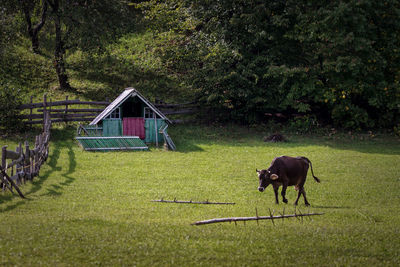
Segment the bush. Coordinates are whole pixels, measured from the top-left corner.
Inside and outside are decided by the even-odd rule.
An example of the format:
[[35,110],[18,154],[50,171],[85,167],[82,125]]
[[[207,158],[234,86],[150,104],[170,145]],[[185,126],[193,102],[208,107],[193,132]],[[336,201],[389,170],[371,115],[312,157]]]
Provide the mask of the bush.
[[321,130],[318,123],[317,118],[313,115],[307,115],[303,117],[296,117],[288,121],[288,130],[302,134],[311,133],[316,133]]
[[18,108],[22,103],[22,99],[21,96],[20,91],[10,87],[8,84],[0,84],[0,130],[7,132],[13,132],[22,129],[23,124],[20,118],[19,119],[20,111]]
[[393,129],[395,134],[400,137],[400,125],[399,123],[396,127],[395,125]]

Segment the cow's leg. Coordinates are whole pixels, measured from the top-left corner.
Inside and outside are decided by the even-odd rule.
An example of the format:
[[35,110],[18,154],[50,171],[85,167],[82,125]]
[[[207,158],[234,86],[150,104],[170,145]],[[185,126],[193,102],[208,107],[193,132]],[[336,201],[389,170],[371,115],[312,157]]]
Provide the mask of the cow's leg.
[[307,199],[306,197],[306,193],[303,187],[301,191],[302,193],[304,198],[305,204],[306,206],[310,206],[310,204]]
[[285,196],[286,194],[287,184],[284,184],[281,192],[282,200],[284,203],[288,203],[288,201]]
[[279,204],[278,195],[278,188],[280,187],[274,187],[275,198],[276,200],[276,204]]
[[298,195],[294,204],[294,205],[298,205],[298,202],[300,197],[302,193],[302,189],[298,189]]

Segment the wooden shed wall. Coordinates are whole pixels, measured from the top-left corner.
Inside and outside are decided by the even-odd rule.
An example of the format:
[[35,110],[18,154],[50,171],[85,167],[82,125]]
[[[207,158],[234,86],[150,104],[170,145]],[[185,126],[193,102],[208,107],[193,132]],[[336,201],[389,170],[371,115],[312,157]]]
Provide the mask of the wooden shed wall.
[[[155,120],[153,119],[145,119],[145,134],[146,132],[145,141],[147,143],[156,143],[156,139]],[[156,119],[157,123],[157,138],[158,143],[162,143],[164,140],[163,135],[160,133],[160,129],[163,127],[167,124],[164,119]]]

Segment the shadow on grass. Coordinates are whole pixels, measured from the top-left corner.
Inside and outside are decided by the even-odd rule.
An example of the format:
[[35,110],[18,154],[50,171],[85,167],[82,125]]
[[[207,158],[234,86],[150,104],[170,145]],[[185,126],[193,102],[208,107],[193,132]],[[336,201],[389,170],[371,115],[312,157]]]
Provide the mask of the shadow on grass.
[[[68,143],[61,146],[57,145],[60,143],[56,143],[55,148],[55,152],[56,152],[55,156],[50,159],[49,166],[52,168],[42,176],[40,176],[40,185],[38,188],[40,189],[44,181],[46,181],[49,177],[54,171],[60,171],[62,168],[57,166],[57,162],[60,154],[61,149],[66,147],[68,150],[68,168],[66,172],[61,174],[64,179],[65,180],[56,184],[52,184],[43,195],[56,196],[60,196],[67,186],[74,182],[75,178],[71,176],[75,171],[76,167],[76,158],[72,148],[72,144]],[[55,159],[53,162],[53,158]]]
[[[22,201],[18,201],[17,203],[10,205],[9,205],[3,209],[0,209],[0,212],[5,212],[13,210],[18,207],[24,205],[26,202],[26,200],[20,200]],[[0,201],[0,205],[1,204],[4,202]]]
[[187,140],[183,141],[178,141],[176,144],[177,148],[177,152],[185,153],[194,152],[203,152],[204,150],[194,142],[192,141],[194,140]]
[[296,135],[284,134],[287,138],[289,142],[279,142],[275,143],[269,142],[263,142],[264,137],[271,134],[266,131],[262,131],[262,129],[249,128],[235,125],[221,125],[213,126],[195,125],[182,125],[172,126],[170,130],[170,134],[177,146],[177,151],[182,152],[205,151],[199,146],[204,145],[213,145],[215,144],[224,146],[247,147],[265,147],[296,148],[312,146],[318,146],[329,147],[333,149],[341,150],[356,151],[362,153],[371,154],[400,155],[399,139],[393,136],[387,135],[382,135],[375,138],[361,140],[356,138],[364,136],[361,135],[357,137],[344,135],[332,138],[332,137],[320,135]]
[[[62,170],[58,163],[62,150],[66,148],[68,149],[68,168],[65,173],[60,174],[65,179],[62,181],[48,186],[47,191],[41,195],[56,196],[60,196],[63,192],[67,186],[74,182],[75,178],[72,177],[72,175],[75,171],[77,165],[76,160],[75,154],[72,148],[73,147],[73,143],[69,141],[60,141],[60,139],[68,138],[70,140],[72,139],[73,133],[72,131],[64,131],[61,133],[56,130],[54,131],[55,135],[54,140],[50,148],[50,154],[47,160],[44,164],[47,164],[50,169],[45,172],[39,174],[32,182],[32,187],[28,192],[24,192],[24,196],[28,199],[19,201],[16,203],[8,206],[3,209],[0,209],[0,212],[10,211],[22,205],[28,201],[33,200],[28,197],[43,189],[43,185],[54,172],[57,172]],[[7,195],[0,195],[0,204],[6,203],[19,196],[15,195],[12,195],[7,192]],[[22,185],[21,189],[24,191]],[[60,138],[60,134],[62,135]]]

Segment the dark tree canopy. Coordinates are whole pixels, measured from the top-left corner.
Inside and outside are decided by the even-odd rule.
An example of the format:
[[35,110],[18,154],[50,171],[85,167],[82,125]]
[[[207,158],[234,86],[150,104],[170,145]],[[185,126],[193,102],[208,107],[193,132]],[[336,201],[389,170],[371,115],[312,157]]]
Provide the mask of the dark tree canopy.
[[[148,11],[154,23],[175,26],[168,28],[178,33],[176,39],[181,40],[172,57],[166,57],[166,63],[175,67],[178,72],[181,67],[175,57],[183,58],[179,62],[189,61],[195,66],[189,77],[188,83],[197,90],[200,100],[209,105],[223,118],[228,118],[248,123],[264,120],[266,113],[280,112],[289,115],[295,113],[306,116],[314,116],[323,121],[347,128],[380,127],[389,127],[399,122],[400,34],[400,2],[395,0],[379,1],[366,0],[334,1],[294,1],[225,0],[217,1],[198,0],[194,1],[150,1],[153,13]],[[155,20],[157,14],[165,14],[159,21]],[[182,20],[182,14],[187,15]]]

